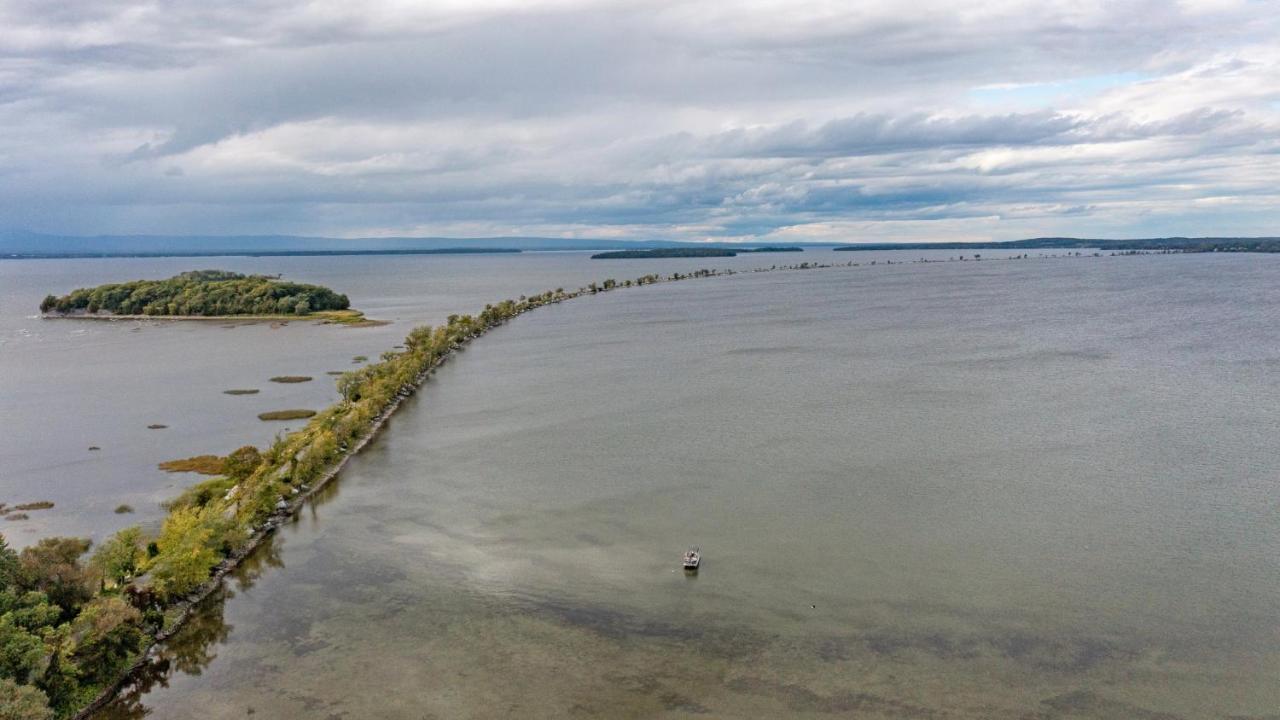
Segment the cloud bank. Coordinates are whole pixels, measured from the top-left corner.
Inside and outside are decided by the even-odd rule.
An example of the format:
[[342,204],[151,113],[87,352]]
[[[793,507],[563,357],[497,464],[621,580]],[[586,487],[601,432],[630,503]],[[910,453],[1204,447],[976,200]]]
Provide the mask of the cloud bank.
[[1272,0],[1141,2],[919,0],[906,11],[900,2],[637,2],[450,0],[428,3],[247,0],[226,1],[0,0],[0,226],[59,233],[286,233],[320,235],[529,235],[697,240],[987,240],[1043,235],[1115,236],[1277,234],[1280,226],[1280,16]]

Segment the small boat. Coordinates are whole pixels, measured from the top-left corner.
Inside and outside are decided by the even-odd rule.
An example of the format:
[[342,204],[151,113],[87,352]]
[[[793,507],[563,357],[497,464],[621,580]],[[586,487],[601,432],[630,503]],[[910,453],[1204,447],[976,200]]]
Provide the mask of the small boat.
[[696,547],[692,547],[685,552],[682,560],[683,568],[687,571],[697,571],[699,567],[701,558],[700,553],[700,549]]

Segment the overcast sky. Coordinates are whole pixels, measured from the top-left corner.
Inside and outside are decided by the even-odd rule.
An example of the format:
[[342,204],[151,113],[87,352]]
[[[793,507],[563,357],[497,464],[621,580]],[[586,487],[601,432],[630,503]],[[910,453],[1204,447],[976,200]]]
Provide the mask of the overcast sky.
[[0,227],[60,233],[408,235],[506,235],[783,241],[986,240],[1035,236],[1280,235],[1280,4],[1273,0],[1185,0],[1181,2],[955,0],[622,2],[471,0],[196,0],[0,0]]

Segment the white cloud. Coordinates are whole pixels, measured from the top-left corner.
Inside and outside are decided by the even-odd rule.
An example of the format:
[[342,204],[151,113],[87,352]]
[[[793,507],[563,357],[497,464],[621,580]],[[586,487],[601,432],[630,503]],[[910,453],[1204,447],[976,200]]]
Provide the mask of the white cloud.
[[1259,2],[966,2],[922,0],[905,13],[898,2],[679,2],[460,0],[430,3],[257,0],[188,2],[0,0],[0,225],[66,232],[287,232],[311,234],[525,234],[708,238],[864,235],[877,238],[979,238],[1047,234],[1261,233],[1274,231],[1280,212],[1262,201],[1280,181],[1280,18]]

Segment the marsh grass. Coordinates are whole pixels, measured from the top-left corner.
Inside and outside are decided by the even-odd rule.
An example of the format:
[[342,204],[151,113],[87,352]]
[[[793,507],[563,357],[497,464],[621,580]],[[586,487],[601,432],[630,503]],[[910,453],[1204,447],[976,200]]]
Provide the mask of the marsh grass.
[[17,511],[40,510],[53,508],[56,504],[51,501],[38,501],[36,502],[15,505],[10,509],[13,511]]
[[169,427],[164,424],[151,424],[146,427],[153,430],[160,429],[165,429]]
[[233,395],[250,395],[259,393],[260,389],[231,389],[222,391],[224,394]]
[[317,414],[315,410],[301,409],[289,409],[259,413],[258,418],[264,421],[287,420],[309,418]]
[[281,383],[297,383],[308,382],[314,379],[310,376],[278,376],[270,378],[270,382]]
[[158,464],[159,469],[172,473],[181,472],[191,472],[209,475],[220,475],[223,471],[224,459],[215,455],[201,455],[193,457],[162,462]]
[[114,510],[114,514],[125,514],[134,512],[134,508],[127,504],[122,504],[117,506]]

